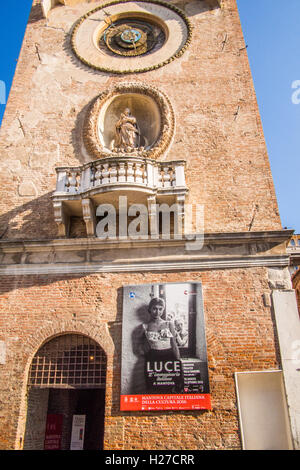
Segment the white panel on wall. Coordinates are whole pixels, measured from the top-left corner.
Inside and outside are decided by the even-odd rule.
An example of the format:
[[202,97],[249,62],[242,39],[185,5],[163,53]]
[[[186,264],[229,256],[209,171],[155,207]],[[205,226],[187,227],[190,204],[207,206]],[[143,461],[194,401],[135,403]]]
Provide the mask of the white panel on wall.
[[282,371],[268,371],[266,372],[243,372],[235,374],[238,402],[239,413],[243,447],[246,450],[293,450],[289,425],[286,401],[283,382]]

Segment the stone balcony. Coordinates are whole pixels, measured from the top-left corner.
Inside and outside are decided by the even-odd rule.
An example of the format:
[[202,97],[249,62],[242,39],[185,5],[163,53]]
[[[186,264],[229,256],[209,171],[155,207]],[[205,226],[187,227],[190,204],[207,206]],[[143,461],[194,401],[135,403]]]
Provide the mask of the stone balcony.
[[69,220],[71,216],[83,217],[86,223],[87,236],[95,236],[95,217],[96,207],[101,204],[113,204],[116,208],[119,196],[126,196],[129,204],[145,204],[149,208],[162,203],[172,204],[177,203],[184,205],[185,196],[188,190],[185,181],[185,161],[181,160],[160,162],[139,156],[114,156],[91,162],[79,167],[61,167],[56,169],[57,175],[57,182],[56,189],[52,197],[55,217],[58,226],[59,236],[68,236]]

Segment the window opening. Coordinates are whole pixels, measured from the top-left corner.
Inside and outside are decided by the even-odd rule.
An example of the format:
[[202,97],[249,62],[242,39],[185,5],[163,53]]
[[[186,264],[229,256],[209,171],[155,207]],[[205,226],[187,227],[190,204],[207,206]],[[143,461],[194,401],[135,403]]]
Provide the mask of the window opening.
[[85,336],[76,334],[62,335],[51,340],[41,347],[33,358],[29,374],[29,378],[28,385],[37,387],[64,388],[101,388],[105,387],[106,377],[106,356],[104,352],[95,341]]

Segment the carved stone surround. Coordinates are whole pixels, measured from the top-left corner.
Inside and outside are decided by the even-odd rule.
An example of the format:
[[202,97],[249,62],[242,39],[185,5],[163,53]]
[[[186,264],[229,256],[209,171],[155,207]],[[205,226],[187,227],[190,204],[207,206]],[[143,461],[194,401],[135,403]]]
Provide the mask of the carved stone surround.
[[[136,73],[148,71],[164,66],[182,55],[191,41],[191,24],[184,12],[171,3],[160,0],[139,0],[135,1],[125,0],[113,0],[99,5],[81,17],[74,26],[72,36],[72,44],[73,52],[81,62],[96,70],[118,74]],[[165,40],[149,53],[135,57],[121,57],[117,54],[112,54],[111,48],[99,47],[104,34],[117,24],[121,19],[129,22],[133,20],[139,20],[155,27],[159,27],[164,32]]]
[[[170,101],[167,96],[156,88],[141,82],[129,82],[118,84],[100,94],[91,104],[86,117],[83,130],[83,139],[85,147],[92,159],[96,159],[111,156],[120,156],[112,151],[109,146],[111,140],[109,127],[113,127],[113,118],[117,121],[116,109],[120,112],[126,107],[130,106],[132,111],[136,116],[143,134],[147,139],[147,143],[145,147],[142,151],[135,151],[134,155],[156,159],[166,153],[172,141],[175,125],[175,116]],[[130,153],[129,156],[134,154]]]
[[128,272],[202,270],[248,268],[264,267],[285,269],[289,264],[289,257],[285,248],[287,240],[291,237],[293,231],[284,230],[280,231],[204,234],[204,245],[199,251],[187,250],[186,240],[128,240],[102,241],[98,239],[62,239],[39,241],[0,241],[0,275],[53,274],[88,274],[106,272]]

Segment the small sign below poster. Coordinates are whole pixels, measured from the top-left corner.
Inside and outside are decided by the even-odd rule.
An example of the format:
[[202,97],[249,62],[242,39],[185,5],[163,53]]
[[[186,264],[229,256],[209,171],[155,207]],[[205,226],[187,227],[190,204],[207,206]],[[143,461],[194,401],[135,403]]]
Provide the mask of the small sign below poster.
[[122,411],[177,410],[196,410],[211,409],[203,306],[202,297],[202,286],[200,282],[186,282],[180,283],[152,284],[124,286],[123,291],[122,357],[122,377],[120,407]]
[[47,417],[45,436],[44,445],[44,450],[61,450],[62,427],[63,418],[63,414],[48,414]]
[[72,430],[70,449],[71,450],[83,450],[84,441],[85,423],[86,416],[84,415],[73,415]]

